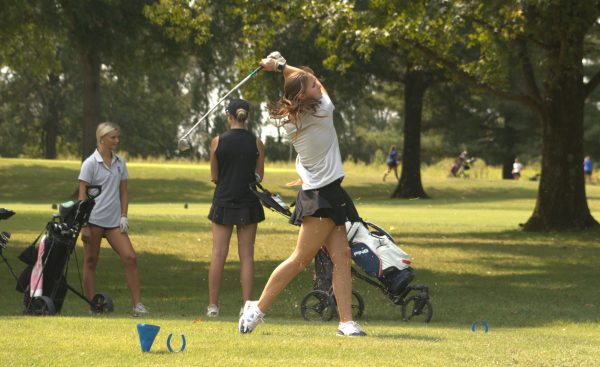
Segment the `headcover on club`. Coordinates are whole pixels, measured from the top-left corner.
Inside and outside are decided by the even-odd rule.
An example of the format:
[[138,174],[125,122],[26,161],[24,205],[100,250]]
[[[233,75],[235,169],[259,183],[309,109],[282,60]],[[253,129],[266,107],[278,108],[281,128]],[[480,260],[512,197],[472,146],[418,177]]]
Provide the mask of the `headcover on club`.
[[270,191],[262,187],[261,183],[250,184],[250,191],[257,196],[263,206],[271,210],[279,213],[283,215],[288,218],[291,217],[292,214],[287,204],[285,204],[279,195],[271,193]]

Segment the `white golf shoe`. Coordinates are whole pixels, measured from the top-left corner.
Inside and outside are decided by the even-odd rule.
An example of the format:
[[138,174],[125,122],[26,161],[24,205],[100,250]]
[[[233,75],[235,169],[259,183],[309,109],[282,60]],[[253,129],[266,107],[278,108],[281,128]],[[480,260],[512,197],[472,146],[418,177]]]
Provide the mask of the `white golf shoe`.
[[137,317],[146,316],[150,313],[150,309],[141,303],[137,303],[133,308],[132,313],[134,317]]
[[207,307],[206,317],[218,317],[219,315],[219,307],[216,305],[212,304]]
[[247,301],[244,307],[244,311],[239,320],[239,329],[240,333],[251,333],[258,324],[258,323],[263,321],[264,314],[258,307],[258,301]]
[[361,336],[365,336],[367,335],[356,322],[352,321],[349,321],[344,323],[340,322],[338,327],[337,336],[346,336],[350,337]]

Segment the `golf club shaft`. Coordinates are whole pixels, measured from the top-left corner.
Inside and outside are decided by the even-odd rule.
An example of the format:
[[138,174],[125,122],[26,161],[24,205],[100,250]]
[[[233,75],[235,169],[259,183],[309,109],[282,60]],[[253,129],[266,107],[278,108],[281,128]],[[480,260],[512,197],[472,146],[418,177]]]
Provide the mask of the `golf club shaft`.
[[198,126],[216,107],[232,93],[242,86],[246,82],[260,71],[264,67],[259,66],[234,87],[226,94],[217,101],[213,107],[207,112],[191,127],[189,131],[184,134],[179,140],[182,140],[188,137]]

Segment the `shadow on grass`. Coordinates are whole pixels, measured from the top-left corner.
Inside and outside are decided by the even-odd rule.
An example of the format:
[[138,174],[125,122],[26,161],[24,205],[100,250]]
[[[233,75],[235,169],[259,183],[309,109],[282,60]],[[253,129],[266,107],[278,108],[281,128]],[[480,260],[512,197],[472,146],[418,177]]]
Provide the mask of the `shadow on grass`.
[[[597,265],[600,260],[600,249],[591,248],[581,255],[572,254],[567,257],[564,249],[529,244],[505,246],[471,241],[463,243],[446,245],[439,243],[430,246],[442,250],[444,246],[455,248],[465,253],[465,259],[444,266],[438,270],[415,268],[416,279],[412,284],[427,284],[430,288],[434,313],[432,324],[451,327],[468,328],[474,320],[487,320],[491,327],[533,327],[559,322],[582,323],[600,323],[600,296],[596,289],[600,273]],[[143,302],[152,308],[151,319],[185,319],[194,320],[203,318],[207,301],[207,284],[208,262],[195,261],[191,253],[179,256],[140,252],[138,256]],[[129,293],[125,285],[123,270],[119,259],[110,249],[102,248],[98,270],[98,290],[109,294],[114,299],[115,313],[103,317],[124,317],[131,311]],[[268,314],[271,319],[300,319],[299,304],[304,294],[312,289],[312,265],[289,284],[277,299]],[[353,285],[365,299],[366,306],[364,322],[400,322],[400,306],[393,305],[378,289],[356,279]],[[221,292],[221,316],[235,321],[241,305],[239,282],[239,263],[233,259],[226,264]],[[14,282],[5,268],[0,274],[0,315],[19,315],[22,308],[20,302],[22,296],[14,291]],[[278,261],[257,261],[255,290],[253,294],[258,295]],[[85,303],[72,294],[68,294],[62,315],[88,317]],[[78,272],[72,256],[69,283],[79,290]],[[381,335],[380,337],[402,339],[411,338],[408,333]],[[17,272],[23,268],[14,255],[9,260]],[[485,267],[484,271],[469,270],[475,265]],[[81,248],[77,247],[78,258],[81,263]]]
[[[520,199],[536,199],[537,195],[537,188],[515,187],[461,187],[456,188],[450,187],[437,188],[433,187],[426,187],[424,191],[429,195],[431,200],[427,199],[423,199],[428,205],[433,204],[450,204],[456,202],[481,202],[500,201]],[[396,187],[390,187],[389,184],[378,183],[367,185],[343,185],[353,199],[359,202],[363,199],[367,200],[384,201],[390,205],[402,203],[416,203],[421,202],[416,200],[396,199],[390,201],[391,195]]]
[[0,182],[0,201],[13,202],[36,203],[43,203],[64,202],[72,199],[72,195],[78,187],[78,179],[79,170],[56,167],[50,167],[42,165],[14,165],[8,170],[3,170]]
[[[74,199],[73,194],[78,188],[78,181],[79,169],[52,167],[41,165],[12,165],[10,170],[4,170],[2,180],[0,180],[0,201],[30,203],[59,203]],[[193,201],[208,201],[212,200],[213,185],[208,182],[194,179],[179,178],[175,179],[138,179],[132,178],[129,182],[130,199],[136,203],[184,202]]]
[[178,178],[174,180],[164,179],[133,179],[129,182],[128,186],[131,198],[135,198],[135,203],[185,202],[211,202],[214,188],[212,183],[194,179]]
[[569,246],[576,244],[588,243],[591,247],[598,243],[597,239],[600,238],[600,227],[583,231],[559,232],[528,232],[518,229],[514,230],[496,231],[474,231],[447,233],[441,234],[437,232],[412,232],[405,234],[400,231],[392,231],[392,235],[402,244],[402,237],[409,236],[425,240],[431,239],[434,243],[448,241],[458,242],[475,239],[489,241],[494,241],[501,246],[504,241],[524,241],[536,243],[553,243],[562,242],[564,246]]

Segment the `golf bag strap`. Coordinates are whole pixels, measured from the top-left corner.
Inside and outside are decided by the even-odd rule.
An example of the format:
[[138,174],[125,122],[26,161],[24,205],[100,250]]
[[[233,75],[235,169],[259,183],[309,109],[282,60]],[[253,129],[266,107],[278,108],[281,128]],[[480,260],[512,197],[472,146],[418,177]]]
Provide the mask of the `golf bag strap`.
[[46,229],[45,227],[32,243],[30,246],[35,246],[38,242],[38,241],[43,234],[46,230]]

